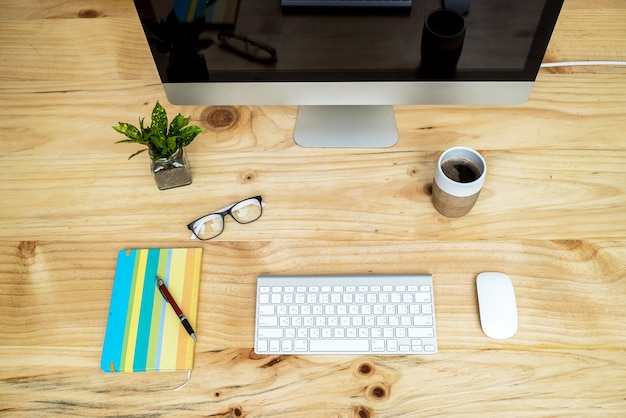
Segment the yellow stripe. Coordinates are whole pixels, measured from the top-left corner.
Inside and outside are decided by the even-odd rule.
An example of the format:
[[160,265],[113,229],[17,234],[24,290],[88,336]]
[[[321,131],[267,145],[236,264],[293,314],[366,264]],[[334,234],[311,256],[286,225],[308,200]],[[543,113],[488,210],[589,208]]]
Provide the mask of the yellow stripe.
[[195,0],[190,0],[188,3],[188,7],[186,13],[186,17],[185,15],[186,22],[192,22],[195,18],[195,14],[197,6],[197,1]]
[[[163,342],[161,349],[161,361],[159,367],[162,370],[173,370],[177,368],[176,361],[181,334],[188,335],[181,324],[179,319],[172,308],[168,306],[165,315]],[[177,276],[177,272],[184,271],[184,263],[181,267],[180,256],[181,250],[184,254],[185,249],[173,249],[170,269],[168,273],[168,279],[167,288],[180,307],[180,303],[182,291],[183,277]],[[184,313],[183,307],[180,308]]]
[[[184,294],[183,298],[186,305],[188,307],[186,313],[193,328],[197,332],[198,299],[200,278],[202,248],[188,248],[187,255],[185,275],[186,276]],[[192,369],[193,365],[195,346],[195,341],[188,337],[185,355],[183,362],[186,369]]]
[[[186,276],[187,249],[175,249],[172,256],[172,270],[176,272],[177,276],[175,277],[176,281],[174,286],[176,290],[176,299],[184,315],[189,315],[190,306],[186,302],[185,293],[186,283],[188,283],[190,278]],[[186,362],[186,355],[191,338],[181,324],[181,331],[178,336],[178,349],[175,360],[176,369],[183,369],[188,368]]]

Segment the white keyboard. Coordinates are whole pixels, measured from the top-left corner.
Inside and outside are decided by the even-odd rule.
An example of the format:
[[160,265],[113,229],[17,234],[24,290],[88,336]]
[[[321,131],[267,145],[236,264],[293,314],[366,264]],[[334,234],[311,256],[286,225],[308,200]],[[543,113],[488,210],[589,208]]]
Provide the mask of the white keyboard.
[[257,300],[254,350],[258,354],[434,354],[438,351],[434,307],[432,276],[427,274],[405,275],[353,275],[315,276],[259,276],[257,283]]

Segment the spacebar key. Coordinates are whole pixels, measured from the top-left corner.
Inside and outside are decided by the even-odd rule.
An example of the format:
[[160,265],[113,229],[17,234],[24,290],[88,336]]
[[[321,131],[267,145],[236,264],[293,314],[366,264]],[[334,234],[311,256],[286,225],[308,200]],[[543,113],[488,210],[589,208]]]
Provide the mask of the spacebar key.
[[354,352],[369,352],[369,341],[365,340],[309,340],[309,352],[325,352],[329,353]]

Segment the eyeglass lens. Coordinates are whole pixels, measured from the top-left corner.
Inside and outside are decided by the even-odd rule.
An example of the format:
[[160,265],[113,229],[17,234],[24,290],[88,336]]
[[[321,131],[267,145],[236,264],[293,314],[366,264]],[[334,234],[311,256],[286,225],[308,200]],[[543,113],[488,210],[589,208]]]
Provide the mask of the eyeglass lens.
[[261,204],[257,199],[247,199],[243,201],[238,203],[231,208],[230,211],[231,216],[238,222],[243,224],[253,222],[261,216],[262,209]]
[[224,227],[224,217],[229,213],[237,223],[245,224],[252,222],[258,219],[262,213],[262,209],[261,202],[256,198],[251,198],[242,201],[236,204],[222,212],[210,214],[200,219],[193,224],[193,231],[198,238],[202,240],[207,240],[215,237],[223,231]]

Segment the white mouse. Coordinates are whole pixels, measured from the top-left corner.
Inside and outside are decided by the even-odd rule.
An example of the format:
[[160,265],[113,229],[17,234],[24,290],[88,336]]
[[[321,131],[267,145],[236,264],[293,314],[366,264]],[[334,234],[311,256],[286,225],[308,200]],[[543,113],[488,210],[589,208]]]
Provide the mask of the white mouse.
[[513,286],[510,278],[505,274],[497,272],[486,272],[478,275],[476,281],[481,325],[484,333],[489,337],[496,339],[504,339],[512,337],[517,332],[518,322],[516,299]]

